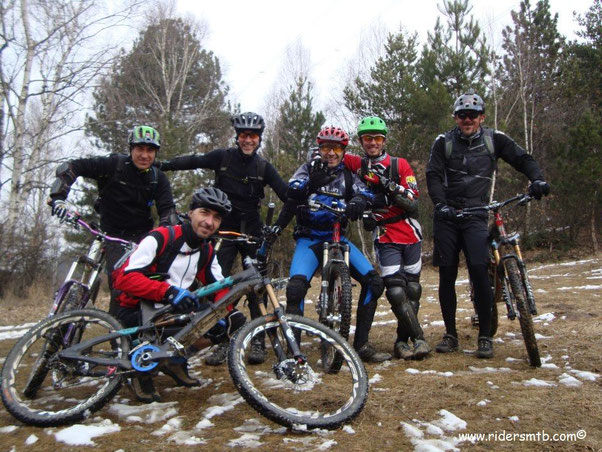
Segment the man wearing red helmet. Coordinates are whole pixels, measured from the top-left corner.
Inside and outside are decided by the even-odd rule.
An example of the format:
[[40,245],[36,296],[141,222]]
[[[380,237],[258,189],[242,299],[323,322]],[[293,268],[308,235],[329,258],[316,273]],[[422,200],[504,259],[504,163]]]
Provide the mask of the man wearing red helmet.
[[[324,209],[312,209],[307,205],[312,201],[329,206],[345,206],[346,219],[354,221],[361,218],[367,203],[372,196],[357,176],[344,167],[342,163],[349,137],[345,131],[336,127],[326,127],[317,135],[318,151],[312,155],[311,161],[299,167],[289,182],[289,197],[274,227],[278,229],[285,227],[296,214],[297,222],[294,234],[296,246],[290,269],[290,280],[286,290],[287,304],[287,313],[303,315],[304,307],[304,298],[310,285],[311,279],[321,263],[323,243],[332,237],[332,229],[337,215]],[[359,355],[365,362],[381,362],[391,358],[391,354],[379,352],[368,341],[370,331],[377,305],[377,301],[384,289],[382,280],[365,256],[353,244],[343,237],[341,241],[349,245],[349,260],[351,277],[361,283],[361,293],[358,301],[356,327],[353,344]],[[348,225],[346,221],[341,225],[343,233]]]

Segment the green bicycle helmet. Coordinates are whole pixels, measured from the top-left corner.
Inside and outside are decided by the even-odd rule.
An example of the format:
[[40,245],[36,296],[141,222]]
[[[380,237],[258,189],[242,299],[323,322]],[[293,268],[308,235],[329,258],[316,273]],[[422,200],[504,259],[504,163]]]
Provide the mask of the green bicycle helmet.
[[130,131],[129,138],[129,145],[131,150],[133,146],[141,144],[146,144],[150,145],[154,147],[158,150],[161,146],[160,135],[155,129],[149,126],[136,126]]
[[359,122],[357,131],[357,135],[360,136],[367,133],[374,133],[381,134],[386,136],[388,130],[385,122],[380,118],[376,116],[369,116],[364,118]]

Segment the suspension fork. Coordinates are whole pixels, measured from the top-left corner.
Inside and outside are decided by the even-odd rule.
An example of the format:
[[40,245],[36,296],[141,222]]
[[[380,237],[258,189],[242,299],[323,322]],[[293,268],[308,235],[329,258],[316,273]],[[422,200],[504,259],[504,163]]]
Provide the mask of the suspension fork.
[[495,300],[499,299],[498,290],[499,290],[506,306],[507,312],[507,316],[510,320],[514,320],[516,317],[516,312],[511,300],[510,293],[509,282],[503,260],[500,254],[497,242],[492,243],[493,249],[493,254],[496,268],[495,271],[496,276],[495,280],[496,280],[495,286],[496,286]]
[[515,243],[514,246],[515,253],[517,257],[516,261],[520,274],[523,285],[524,285],[527,297],[527,305],[531,314],[536,316],[537,312],[535,301],[534,294],[528,277],[526,265],[522,257],[520,247],[518,243]]
[[[295,358],[305,359],[300,350],[300,348],[295,339],[293,331],[289,324],[286,316],[280,304],[270,283],[268,282],[265,286],[268,297],[274,309],[273,315],[278,322],[284,334],[289,350],[291,350]],[[270,329],[267,332],[279,362],[281,362],[287,359],[286,353],[275,329]],[[262,303],[260,307],[262,315],[266,316],[268,312]]]

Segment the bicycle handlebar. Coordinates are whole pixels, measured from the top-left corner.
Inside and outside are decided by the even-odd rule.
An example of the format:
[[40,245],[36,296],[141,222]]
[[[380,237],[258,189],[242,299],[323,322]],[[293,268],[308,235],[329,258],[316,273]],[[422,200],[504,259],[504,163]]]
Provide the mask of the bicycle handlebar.
[[308,205],[308,207],[318,209],[324,208],[322,209],[327,210],[336,214],[344,214],[346,209],[341,207],[338,207],[338,202],[336,202],[337,206],[328,206],[328,205],[316,200],[309,200]]
[[134,243],[120,238],[110,236],[99,229],[94,225],[88,223],[83,220],[78,212],[74,211],[67,211],[67,213],[64,222],[68,223],[72,225],[76,228],[80,226],[84,227],[90,234],[96,237],[106,241],[120,243],[129,247],[134,246]]
[[524,193],[515,196],[504,201],[494,201],[487,205],[483,206],[471,207],[462,209],[458,211],[457,217],[460,218],[474,214],[483,212],[487,212],[491,211],[496,212],[507,205],[515,202],[519,205],[524,205],[531,201],[533,198],[530,194]]

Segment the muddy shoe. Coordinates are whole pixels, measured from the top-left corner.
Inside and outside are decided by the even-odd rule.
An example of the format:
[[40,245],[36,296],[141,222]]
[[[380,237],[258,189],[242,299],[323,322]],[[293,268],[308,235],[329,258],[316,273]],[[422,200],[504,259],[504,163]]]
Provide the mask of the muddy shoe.
[[159,394],[156,390],[153,383],[152,378],[148,375],[141,375],[130,379],[130,386],[137,400],[143,403],[151,403],[156,401],[160,403],[161,399]]
[[416,360],[420,360],[427,356],[431,351],[429,344],[423,339],[415,339],[414,342],[414,346],[412,352],[412,359]]
[[391,354],[377,351],[372,344],[366,343],[357,351],[360,358],[365,362],[370,362],[375,363],[382,362],[388,360],[392,358]]
[[393,354],[396,357],[394,358],[408,360],[413,357],[413,352],[410,346],[407,342],[403,341],[399,341],[394,344]]
[[453,352],[458,350],[458,339],[450,334],[445,334],[442,339],[440,343],[436,347],[436,352],[441,353],[446,353]]
[[205,364],[212,366],[217,366],[222,364],[226,361],[229,343],[226,342],[219,344],[215,347],[213,351],[205,360]]
[[478,348],[476,354],[477,358],[488,359],[493,357],[493,346],[492,339],[481,335],[478,339]]
[[201,386],[201,381],[197,379],[190,376],[188,372],[188,362],[176,363],[171,362],[161,366],[160,370],[166,375],[170,377],[175,381],[178,386],[192,387]]
[[248,358],[248,363],[253,365],[258,364],[262,364],[266,359],[265,341],[260,338],[254,337],[251,343],[250,352]]

